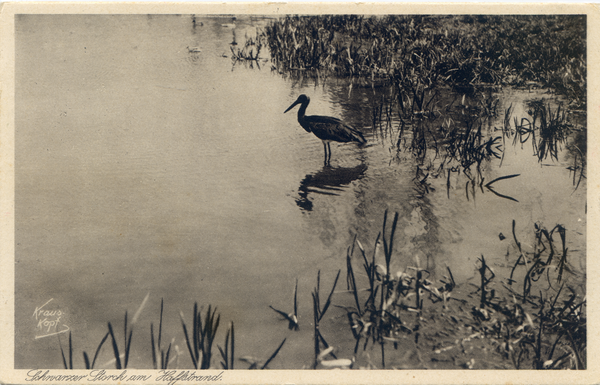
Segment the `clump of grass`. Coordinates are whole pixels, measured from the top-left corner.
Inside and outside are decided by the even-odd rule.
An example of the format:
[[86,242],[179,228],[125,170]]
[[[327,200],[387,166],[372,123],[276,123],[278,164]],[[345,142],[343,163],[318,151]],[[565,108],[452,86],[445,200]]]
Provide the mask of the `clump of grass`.
[[[503,133],[503,140],[510,137],[514,133],[513,145],[522,144],[530,141],[534,153],[540,162],[550,157],[551,160],[558,161],[560,150],[564,147],[571,149],[574,154],[573,166],[568,166],[569,170],[574,171],[573,183],[577,188],[584,175],[583,171],[585,167],[586,157],[585,147],[583,151],[576,144],[568,143],[571,134],[575,129],[569,118],[568,112],[560,103],[554,108],[542,99],[528,102],[528,111],[529,117],[524,117],[520,119],[514,118],[514,129],[511,128],[509,119],[507,118],[510,113],[510,107],[506,112]],[[577,170],[579,173],[579,178],[576,183]]]
[[[550,155],[551,159],[558,160],[559,145],[564,144],[572,129],[572,125],[567,120],[566,110],[559,105],[553,110],[550,104],[545,103],[543,99],[529,102],[528,104],[529,108],[528,113],[531,117],[531,122],[527,120],[529,128],[525,131],[532,134],[532,142],[536,155],[540,161],[544,160]],[[536,141],[536,133],[539,138]]]
[[190,335],[182,314],[181,315],[181,320],[185,338],[192,362],[195,369],[206,369],[210,368],[212,356],[212,348],[220,320],[220,315],[217,315],[216,310],[209,305],[204,318],[204,323],[202,319],[201,309],[199,311],[197,302],[195,302],[193,312],[192,330]]
[[233,62],[255,62],[260,67],[259,60],[261,60],[260,53],[263,46],[263,42],[265,38],[264,32],[260,31],[257,31],[254,37],[245,36],[245,42],[242,48],[237,47],[237,42],[235,42],[235,31],[234,34],[234,40],[230,46],[232,56],[231,57]]
[[[393,251],[394,233],[397,223],[393,220],[391,230],[387,228],[387,213],[382,232],[378,235],[372,258],[368,258],[360,242],[355,238],[346,255],[347,285],[354,301],[353,307],[345,307],[352,333],[356,341],[352,363],[356,360],[362,340],[364,352],[369,344],[381,346],[381,367],[385,368],[390,355],[383,346],[393,346],[395,351],[407,343],[409,337],[413,338],[416,349],[423,338],[428,341],[447,335],[449,341],[435,343],[433,359],[437,362],[436,355],[464,344],[474,338],[482,338],[493,354],[497,353],[518,369],[529,368],[538,369],[585,368],[586,337],[585,300],[578,300],[578,295],[572,290],[570,295],[564,296],[564,272],[567,268],[564,226],[557,225],[550,232],[540,225],[536,226],[536,244],[533,252],[527,252],[519,241],[513,224],[513,236],[519,255],[513,271],[520,265],[526,265],[523,275],[533,283],[545,275],[549,285],[537,297],[531,294],[531,287],[523,294],[516,293],[510,286],[516,280],[508,279],[509,285],[498,285],[498,276],[482,254],[477,267],[479,282],[474,293],[456,292],[457,285],[449,267],[440,287],[431,281],[429,271],[420,267],[418,257],[415,266],[394,275],[389,273],[390,259]],[[357,244],[362,256],[368,295],[363,302],[352,260]],[[469,326],[469,335],[461,335],[460,315],[472,294],[478,294],[465,324]],[[380,238],[385,258],[382,264],[377,264],[376,256]],[[554,260],[557,274],[551,279],[548,269]],[[476,363],[474,358],[461,366],[472,369]],[[549,294],[555,283],[563,283],[554,295]],[[435,303],[442,303],[443,310],[434,309]],[[444,327],[439,324],[446,319],[451,323]],[[447,329],[453,329],[455,334],[446,334]],[[544,265],[545,270],[535,271]],[[564,305],[558,306],[562,298]]]
[[[400,303],[401,299],[407,298],[410,290],[416,294],[415,307],[410,307],[411,311],[419,311],[422,307],[422,301],[421,297],[423,289],[430,290],[429,283],[422,275],[425,270],[416,267],[417,279],[403,273],[395,277],[390,274],[390,266],[393,253],[395,233],[398,220],[398,213],[395,214],[387,237],[387,210],[384,215],[383,230],[377,237],[371,262],[367,259],[364,249],[359,242],[355,241],[359,246],[363,259],[363,266],[368,279],[369,295],[365,303],[361,305],[355,275],[352,266],[352,257],[354,250],[354,242],[347,255],[348,286],[353,295],[356,307],[346,309],[352,332],[356,341],[354,352],[356,357],[361,339],[364,339],[363,350],[365,350],[370,341],[381,346],[381,365],[385,369],[385,342],[397,343],[395,336],[399,333],[412,333],[412,329],[406,327],[400,317],[400,308],[409,309],[406,305]],[[385,266],[376,264],[377,246],[382,239]],[[415,283],[412,290],[411,285]],[[376,300],[379,294],[379,301]]]
[[115,336],[112,325],[109,321],[108,324],[108,328],[110,336],[111,337],[116,369],[120,369],[127,368],[129,357],[130,350],[131,346],[131,341],[133,333],[133,327],[129,331],[129,336],[127,333],[128,330],[127,325],[128,325],[127,318],[127,313],[126,311],[124,322],[124,350],[123,357],[124,359],[122,364],[121,356]]
[[[535,242],[532,252],[524,250],[515,233],[515,221],[513,221],[513,238],[519,254],[508,280],[509,286],[504,286],[513,297],[512,304],[497,296],[482,298],[482,302],[488,308],[487,312],[477,312],[484,333],[495,329],[500,339],[500,331],[504,331],[503,341],[500,346],[505,357],[511,359],[515,368],[520,369],[528,363],[533,369],[585,369],[586,336],[585,299],[577,301],[578,296],[572,288],[570,296],[561,295],[565,286],[563,274],[566,265],[565,228],[559,224],[550,231],[536,223]],[[517,266],[525,266],[524,272],[523,291],[520,295],[509,287],[516,282],[512,278]],[[547,279],[546,296],[541,289],[538,297],[531,293],[533,285],[544,275]],[[559,258],[555,269],[559,273],[551,278],[549,268],[554,258]],[[555,232],[559,233],[562,245],[562,250],[554,245],[554,240],[552,236]],[[537,308],[537,321],[529,314]],[[494,277],[490,277],[481,287],[481,291]],[[561,284],[557,291],[552,287],[555,283]],[[559,306],[559,298],[563,299],[564,306]],[[549,293],[553,290],[557,293],[552,297]],[[554,354],[559,351],[563,351],[559,357]],[[521,304],[517,303],[517,298],[521,298]]]
[[[68,346],[68,361],[60,339],[60,334],[57,336],[61,353],[62,362],[65,369],[74,369],[73,358],[74,348],[73,350],[71,330],[69,331]],[[83,357],[84,361],[85,369],[93,369],[100,351],[104,343],[107,339],[110,333],[106,333],[99,344],[97,348],[91,363],[87,352],[83,351]]]
[[[300,70],[310,76],[319,77],[326,73],[343,76],[383,79],[407,89],[416,84],[415,79],[420,78],[425,88],[440,83],[455,85],[501,84],[526,85],[532,82],[567,95],[574,105],[581,106],[586,103],[586,88],[585,21],[581,16],[489,16],[473,17],[451,16],[405,16],[365,17],[353,15],[323,15],[319,16],[288,16],[272,22],[265,30],[274,68],[281,72]],[[490,113],[494,112],[495,103],[491,100],[481,105]],[[423,100],[422,96],[408,91],[406,97]]]
[[[512,278],[517,266],[524,265],[526,270],[523,283],[523,290],[522,294],[523,302],[526,301],[531,291],[533,283],[537,282],[545,274],[548,284],[552,287],[552,280],[550,276],[550,267],[554,259],[557,258],[558,262],[554,270],[557,274],[555,280],[560,284],[563,278],[563,274],[567,264],[568,249],[566,246],[566,231],[563,225],[558,224],[549,231],[541,224],[535,223],[535,242],[533,250],[526,252],[522,250],[521,244],[517,239],[515,232],[515,222],[513,219],[513,237],[519,251],[519,256],[514,264],[508,281],[510,286],[515,282]],[[558,247],[555,245],[556,241],[554,238],[555,233],[559,233],[560,243]]]

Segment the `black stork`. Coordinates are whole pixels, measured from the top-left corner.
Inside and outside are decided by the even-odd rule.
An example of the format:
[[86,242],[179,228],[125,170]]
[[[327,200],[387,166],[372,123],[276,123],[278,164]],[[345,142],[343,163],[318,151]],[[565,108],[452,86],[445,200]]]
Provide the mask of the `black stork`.
[[325,164],[328,165],[331,155],[330,142],[335,141],[344,143],[353,141],[362,144],[367,143],[361,132],[346,124],[339,119],[333,117],[312,115],[314,116],[305,116],[307,107],[310,102],[310,98],[302,93],[297,99],[284,113],[286,113],[300,103],[301,105],[298,111],[298,121],[303,128],[308,132],[312,132],[317,137],[323,141],[325,156]]

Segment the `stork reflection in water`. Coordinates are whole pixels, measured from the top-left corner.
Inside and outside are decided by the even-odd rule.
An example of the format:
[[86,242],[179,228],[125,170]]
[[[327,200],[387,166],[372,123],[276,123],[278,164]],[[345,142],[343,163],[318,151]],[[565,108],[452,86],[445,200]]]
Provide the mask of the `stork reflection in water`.
[[301,105],[298,111],[298,121],[303,128],[308,132],[312,132],[317,137],[323,141],[325,156],[325,165],[328,165],[331,157],[330,141],[335,141],[344,143],[353,141],[362,144],[366,143],[362,133],[338,119],[333,117],[312,115],[314,116],[305,116],[306,109],[310,101],[308,96],[303,94],[283,113],[287,112],[297,105]]
[[308,211],[312,211],[313,207],[313,200],[308,198],[311,193],[323,195],[338,196],[354,181],[363,178],[367,169],[366,164],[361,164],[351,168],[324,166],[322,169],[312,174],[308,174],[300,183],[298,191],[299,196],[296,200],[296,204],[303,210]]

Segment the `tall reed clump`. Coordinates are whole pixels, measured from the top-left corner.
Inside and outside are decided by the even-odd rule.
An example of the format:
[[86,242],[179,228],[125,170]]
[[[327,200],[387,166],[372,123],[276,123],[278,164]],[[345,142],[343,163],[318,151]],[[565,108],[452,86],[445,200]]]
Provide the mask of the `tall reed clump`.
[[191,336],[188,332],[188,328],[181,313],[181,320],[185,338],[188,349],[193,365],[195,369],[206,369],[210,368],[212,356],[212,350],[213,344],[220,321],[220,315],[217,315],[216,310],[209,305],[204,317],[204,322],[201,311],[198,308],[198,304],[194,302]]
[[[559,224],[549,231],[540,224],[536,225],[535,240],[532,251],[527,251],[519,241],[513,225],[513,237],[518,256],[509,278],[504,280],[482,254],[475,265],[477,282],[458,286],[449,267],[441,285],[436,285],[429,270],[420,267],[418,258],[415,267],[408,267],[405,272],[390,273],[397,223],[397,216],[389,223],[386,211],[382,233],[378,235],[372,255],[368,258],[361,243],[355,238],[346,255],[347,275],[347,287],[353,298],[353,305],[344,307],[355,342],[353,363],[358,360],[358,355],[369,346],[380,349],[381,368],[387,368],[390,361],[402,365],[402,357],[409,357],[408,353],[393,353],[398,350],[409,349],[410,340],[420,352],[418,356],[431,354],[431,362],[439,362],[441,353],[454,349],[467,350],[467,344],[476,339],[489,357],[478,357],[476,351],[469,361],[461,365],[466,368],[498,366],[497,356],[516,369],[586,369],[586,300],[569,285],[565,277],[566,273],[574,274],[568,266],[565,228]],[[364,274],[357,275],[353,266],[353,256],[357,245],[362,257]],[[366,279],[366,296],[362,294],[365,290],[360,289],[357,277]],[[522,285],[520,292],[514,288],[517,274]],[[421,362],[416,367],[428,367],[427,360],[419,358]],[[543,278],[544,284],[534,291],[536,283]],[[429,353],[424,349],[433,342],[433,352]],[[383,260],[378,261],[378,253],[383,251]],[[467,290],[472,285],[476,291]]]
[[586,45],[585,16],[535,16],[531,15],[509,16],[408,16],[394,15],[379,17],[367,17],[352,15],[323,15],[318,16],[287,16],[272,22],[265,30],[274,68],[281,72],[300,70],[318,78],[325,72],[335,75],[381,79],[405,88],[419,89],[418,83],[428,88],[439,82],[451,85],[523,85],[533,81],[567,96],[574,106],[586,106]]
[[[347,280],[348,288],[354,297],[354,307],[346,308],[351,330],[356,341],[354,349],[355,360],[362,340],[362,347],[364,352],[370,342],[374,345],[379,345],[381,354],[381,367],[386,368],[386,345],[390,344],[396,350],[403,337],[414,333],[415,342],[419,337],[419,322],[417,317],[415,323],[411,325],[406,314],[421,314],[427,292],[436,301],[443,301],[445,305],[450,293],[455,285],[453,279],[439,288],[435,288],[432,282],[428,279],[429,273],[426,269],[420,268],[418,261],[416,267],[409,268],[414,274],[403,272],[391,274],[391,263],[394,252],[395,233],[398,221],[398,214],[396,212],[388,231],[387,210],[384,215],[383,230],[377,237],[372,257],[368,258],[363,247],[356,238],[347,253]],[[362,256],[364,272],[368,280],[367,297],[364,303],[361,297],[352,263],[355,246],[357,244]],[[380,239],[383,246],[384,260],[384,265],[378,264],[376,256]]]
[[[563,226],[557,225],[550,231],[540,224],[535,224],[535,242],[531,251],[526,250],[518,239],[513,221],[512,226],[513,238],[518,256],[507,281],[508,285],[504,284],[497,290],[506,289],[513,301],[507,300],[501,296],[498,291],[485,289],[493,284],[494,275],[482,256],[480,269],[481,281],[481,303],[479,308],[473,309],[473,313],[481,323],[482,330],[496,336],[500,344],[500,351],[511,360],[516,369],[530,368],[537,369],[586,369],[587,334],[585,308],[587,301],[564,281],[564,273],[567,269],[567,261],[566,232]],[[518,274],[522,277],[522,291],[518,291],[513,288],[516,281],[513,277]],[[533,291],[534,284],[543,279],[543,284],[538,284],[539,290]],[[569,293],[565,294],[565,285]],[[492,272],[490,277],[486,271]]]

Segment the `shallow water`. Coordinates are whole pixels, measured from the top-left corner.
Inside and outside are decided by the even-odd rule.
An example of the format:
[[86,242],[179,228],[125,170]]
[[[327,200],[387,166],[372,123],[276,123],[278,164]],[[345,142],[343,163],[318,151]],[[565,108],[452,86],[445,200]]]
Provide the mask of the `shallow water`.
[[[149,297],[134,326],[130,367],[151,368],[149,325],[158,323],[161,297],[165,304],[163,341],[173,342],[181,353],[171,367],[190,367],[179,314],[190,324],[193,304],[217,306],[222,319],[217,343],[222,346],[226,325],[233,320],[236,330],[236,355],[266,359],[286,336],[288,340],[270,368],[300,368],[312,362],[312,291],[321,270],[321,290],[328,291],[338,270],[345,268],[346,250],[355,236],[371,251],[386,211],[399,213],[394,269],[418,263],[433,271],[451,266],[456,280],[464,281],[474,276],[476,259],[483,253],[489,261],[504,262],[507,245],[499,241],[498,234],[510,235],[513,218],[518,232],[531,233],[537,221],[549,228],[560,222],[567,230],[567,244],[575,267],[585,270],[585,181],[575,190],[565,152],[557,162],[538,162],[527,145],[507,148],[504,159],[490,162],[484,174],[487,181],[504,175],[521,174],[496,186],[498,190],[515,197],[517,202],[479,191],[475,199],[465,197],[464,180],[458,178],[447,194],[445,177],[433,180],[434,192],[424,195],[414,190],[415,162],[410,154],[391,151],[392,139],[371,130],[371,105],[386,90],[333,81],[317,86],[313,81],[289,80],[272,71],[267,61],[259,68],[233,64],[228,56],[234,35],[239,43],[267,21],[259,18],[238,18],[233,29],[230,18],[197,18],[195,25],[191,16],[150,16],[18,15],[16,21],[16,233],[15,368],[63,367],[57,337],[48,335],[68,327],[72,332],[76,368],[83,368],[82,350],[92,355],[111,321],[121,342],[125,310],[130,320],[148,293]],[[303,92],[311,97],[308,114],[337,116],[365,132],[367,146],[332,144],[331,168],[323,165],[323,144],[299,126],[294,111],[282,113]],[[513,103],[515,116],[526,116],[525,100],[549,96],[505,89],[499,93],[502,109]],[[292,312],[295,280],[298,279],[300,332],[290,332],[270,306]],[[40,330],[34,311],[46,303],[45,309],[62,311],[57,329]],[[106,344],[96,367],[111,367],[112,352]],[[343,317],[343,311],[334,309],[330,317]],[[338,289],[345,289],[342,272]]]

